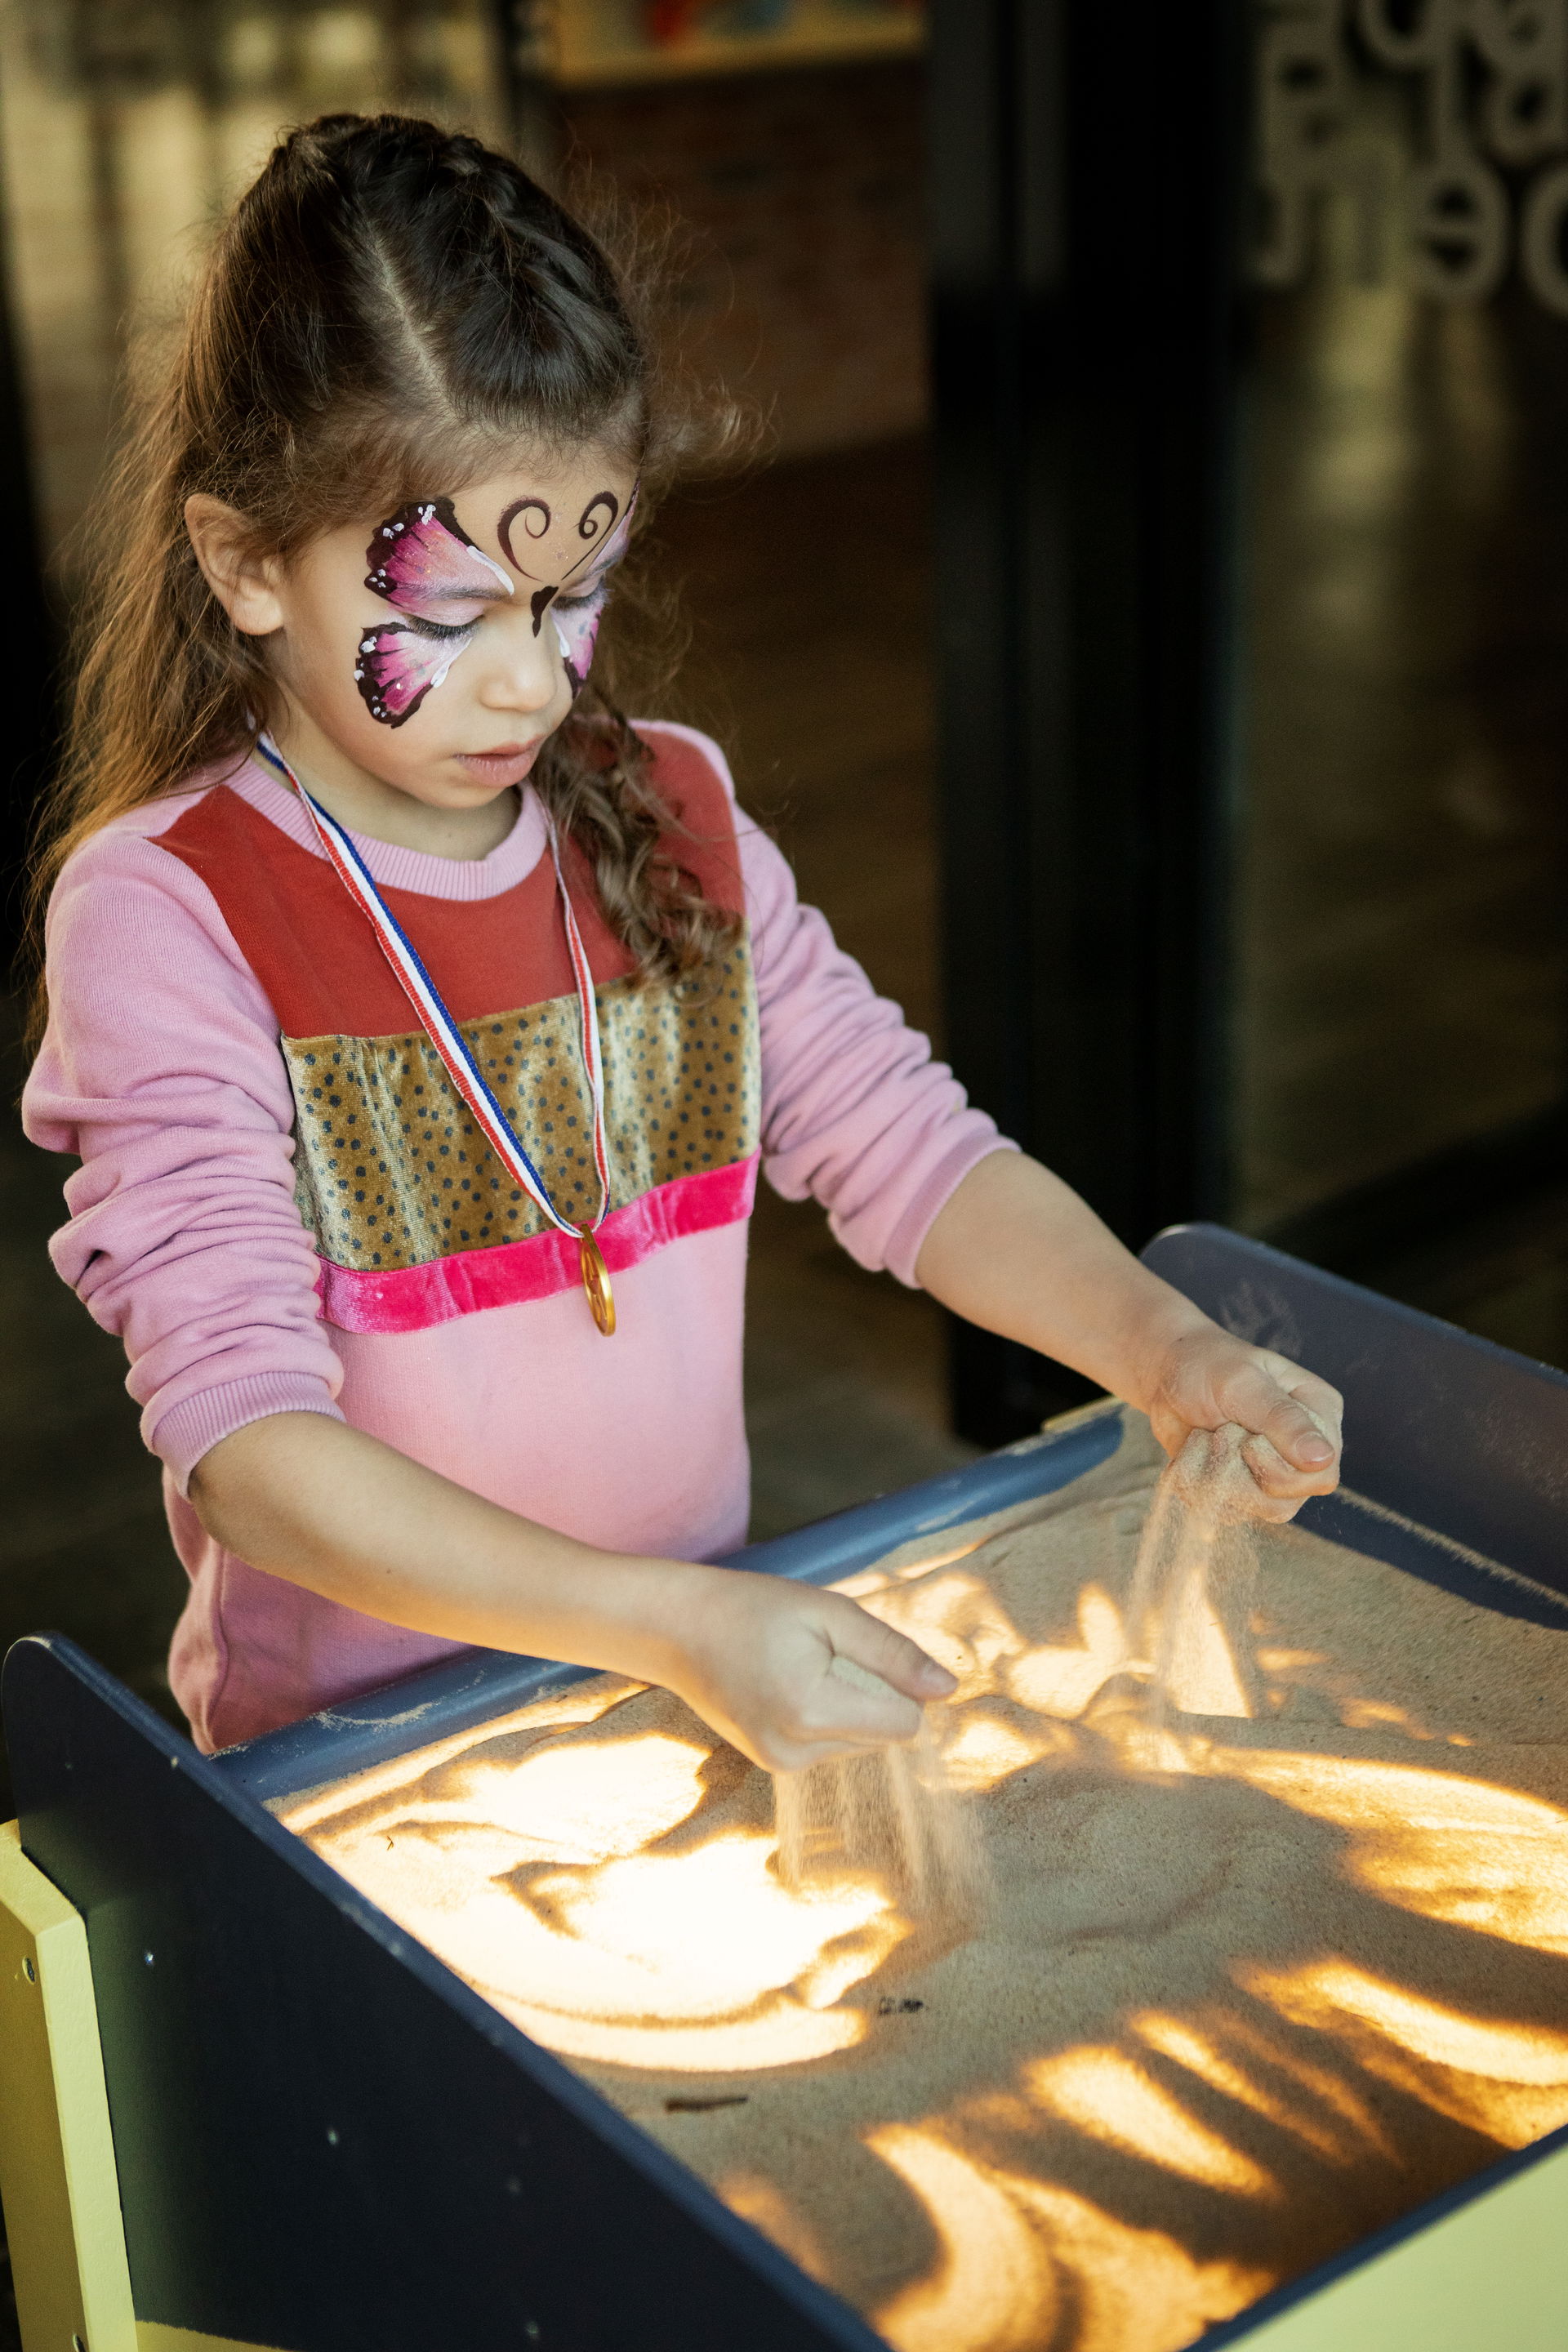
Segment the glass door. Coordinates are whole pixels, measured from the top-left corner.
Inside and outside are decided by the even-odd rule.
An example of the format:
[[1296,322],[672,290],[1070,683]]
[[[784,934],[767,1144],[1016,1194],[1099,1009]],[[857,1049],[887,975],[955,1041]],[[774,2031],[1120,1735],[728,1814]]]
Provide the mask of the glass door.
[[1563,786],[1568,702],[1568,15],[1563,0],[1263,0],[1253,57],[1254,200],[1238,457],[1239,810],[1235,901],[1234,1213],[1238,1223],[1327,1248],[1395,1245],[1402,1229],[1504,1186],[1557,1155],[1567,1064]]

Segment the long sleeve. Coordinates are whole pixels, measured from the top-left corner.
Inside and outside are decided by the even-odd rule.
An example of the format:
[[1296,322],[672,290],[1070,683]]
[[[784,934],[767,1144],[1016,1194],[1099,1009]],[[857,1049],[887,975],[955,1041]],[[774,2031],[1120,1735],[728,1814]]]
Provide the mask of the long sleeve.
[[899,1006],[877,995],[861,966],[837,947],[824,916],[798,900],[792,871],[773,843],[742,816],[738,836],[756,969],[762,1044],[763,1165],[770,1182],[786,1199],[815,1197],[827,1208],[835,1236],[863,1265],[888,1270],[911,1286],[918,1253],[932,1221],[970,1169],[994,1150],[1011,1149],[988,1116],[972,1107],[949,1068],[932,1059],[929,1040],[907,1025]]
[[24,1096],[24,1126],[35,1143],[81,1159],[64,1188],[70,1218],[50,1244],[53,1263],[100,1325],[124,1339],[145,1442],[167,1462],[182,1489],[195,1462],[221,1435],[272,1412],[304,1409],[333,1413],[342,1369],[317,1313],[315,1254],[294,1202],[291,1096],[271,1010],[203,882],[153,839],[119,828],[99,836],[70,860],[51,904],[47,939],[50,1024]]

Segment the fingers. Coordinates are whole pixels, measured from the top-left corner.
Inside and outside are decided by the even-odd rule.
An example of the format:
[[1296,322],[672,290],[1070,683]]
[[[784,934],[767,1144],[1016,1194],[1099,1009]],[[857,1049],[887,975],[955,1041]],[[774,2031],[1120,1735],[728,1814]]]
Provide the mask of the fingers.
[[1294,1397],[1270,1381],[1268,1385],[1272,1393],[1261,1412],[1247,1416],[1248,1423],[1258,1434],[1266,1437],[1285,1461],[1299,1471],[1315,1475],[1331,1467],[1338,1449],[1310,1413]]
[[820,1726],[825,1732],[862,1744],[902,1743],[917,1737],[923,1715],[920,1704],[897,1691],[879,1675],[843,1654],[835,1654],[828,1667],[825,1710],[831,1709],[832,1720]]
[[[1307,1419],[1312,1433],[1303,1441],[1300,1435],[1300,1420],[1294,1422],[1294,1442],[1273,1424],[1265,1424],[1258,1442],[1268,1448],[1254,1474],[1268,1494],[1292,1494],[1300,1499],[1311,1493],[1330,1493],[1339,1483],[1342,1441],[1343,1399],[1332,1386],[1285,1359],[1268,1354],[1264,1360],[1271,1377],[1288,1399],[1288,1410]],[[1277,1452],[1280,1459],[1276,1464],[1268,1457]]]
[[1266,1436],[1247,1435],[1240,1447],[1240,1455],[1259,1491],[1258,1517],[1281,1525],[1292,1518],[1310,1493],[1325,1491],[1321,1479],[1309,1482],[1303,1475],[1293,1470]]
[[1248,1463],[1265,1493],[1298,1495],[1331,1491],[1338,1478],[1342,1402],[1335,1391],[1285,1359],[1259,1349],[1229,1374],[1221,1386],[1220,1399],[1226,1415],[1268,1443],[1268,1451],[1253,1450]]
[[1216,1329],[1185,1338],[1149,1412],[1153,1431],[1168,1455],[1177,1456],[1190,1430],[1232,1423],[1249,1434],[1242,1454],[1261,1495],[1295,1506],[1310,1495],[1331,1492],[1339,1480],[1342,1399],[1331,1385],[1273,1350],[1252,1347]]
[[920,1731],[922,1710],[918,1703],[896,1690],[879,1675],[843,1654],[833,1654],[812,1685],[754,1729],[753,1739],[758,1759],[773,1771],[797,1771],[819,1763],[912,1741]]
[[[1264,1354],[1257,1371],[1270,1391],[1263,1412],[1245,1417],[1251,1433],[1240,1452],[1260,1492],[1279,1507],[1271,1517],[1290,1520],[1310,1494],[1331,1494],[1340,1482],[1340,1425],[1345,1403],[1336,1389],[1282,1355]],[[1312,1433],[1302,1443],[1302,1424]]]
[[1301,1479],[1300,1492],[1326,1491],[1336,1483],[1343,1401],[1330,1384],[1275,1351],[1249,1345],[1215,1327],[1185,1336],[1171,1352],[1166,1370],[1148,1406],[1152,1431],[1168,1454],[1178,1454],[1188,1429],[1232,1422],[1268,1440],[1280,1458],[1274,1475]]
[[852,1602],[825,1593],[824,1632],[832,1648],[824,1668],[798,1696],[786,1724],[773,1728],[775,1744],[783,1733],[792,1752],[788,1769],[878,1747],[908,1743],[919,1734],[923,1702],[951,1695],[956,1679],[904,1636]]
[[948,1696],[956,1687],[956,1678],[907,1637],[856,1604],[847,1603],[842,1614],[835,1610],[828,1627],[837,1660],[850,1662],[878,1676],[880,1681],[921,1704]]
[[1340,1392],[1329,1383],[1280,1358],[1276,1376],[1286,1390],[1307,1411],[1338,1454],[1342,1444],[1343,1400]]
[[955,1679],[914,1643],[846,1597],[744,1571],[724,1570],[710,1591],[686,1646],[683,1670],[669,1681],[705,1719],[752,1761],[773,1771],[795,1771],[831,1759],[910,1742],[919,1734],[923,1703],[950,1695]]

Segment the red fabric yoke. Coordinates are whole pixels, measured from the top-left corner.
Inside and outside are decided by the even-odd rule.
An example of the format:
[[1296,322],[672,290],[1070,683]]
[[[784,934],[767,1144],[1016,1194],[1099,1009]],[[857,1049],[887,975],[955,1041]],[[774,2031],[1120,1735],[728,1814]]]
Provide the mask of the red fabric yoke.
[[[404,1035],[417,1023],[371,928],[327,860],[298,844],[226,785],[210,791],[157,840],[206,883],[241,952],[273,1005],[282,1034],[289,1037]],[[458,1022],[569,994],[574,984],[551,861],[546,853],[521,883],[490,899],[455,901],[390,887],[382,894]],[[699,750],[677,737],[650,740],[655,786],[684,830],[666,836],[669,849],[715,902],[738,911],[742,904],[731,814],[722,782]],[[563,862],[595,982],[601,984],[626,975],[634,959],[603,920],[587,864],[568,842]]]

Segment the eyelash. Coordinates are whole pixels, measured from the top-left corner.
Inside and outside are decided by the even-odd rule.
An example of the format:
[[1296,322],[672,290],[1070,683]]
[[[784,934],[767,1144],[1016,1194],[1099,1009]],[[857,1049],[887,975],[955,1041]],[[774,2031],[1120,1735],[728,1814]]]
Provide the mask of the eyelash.
[[442,625],[415,614],[404,614],[404,624],[418,633],[438,640],[470,635],[477,624],[473,622],[458,625]]

